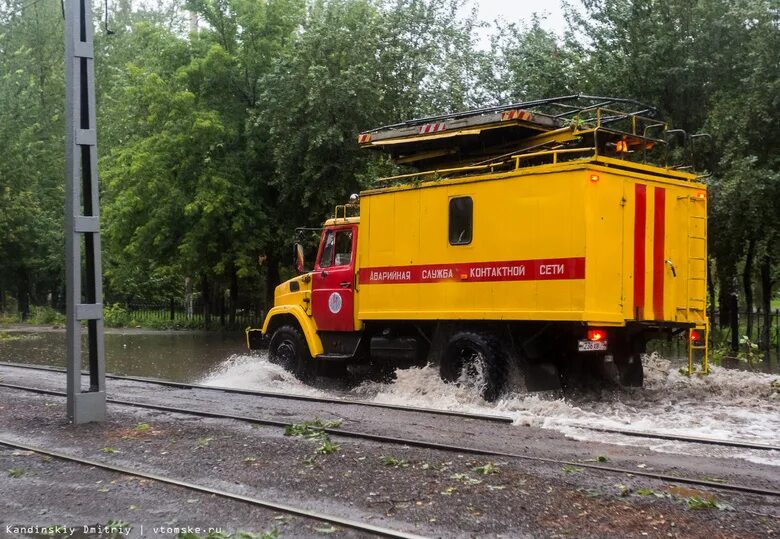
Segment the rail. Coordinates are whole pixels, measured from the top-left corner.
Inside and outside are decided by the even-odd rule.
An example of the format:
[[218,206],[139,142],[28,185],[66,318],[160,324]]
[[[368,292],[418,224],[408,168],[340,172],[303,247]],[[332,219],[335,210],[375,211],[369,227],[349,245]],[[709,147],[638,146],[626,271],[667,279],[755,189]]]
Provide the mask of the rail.
[[[651,478],[674,483],[686,484],[726,491],[730,491],[776,497],[780,497],[780,490],[768,489],[752,485],[733,484],[655,472],[617,467],[578,461],[572,461],[468,446],[374,434],[365,432],[326,427],[319,430],[333,436],[361,439],[380,443],[413,447],[459,453],[467,453],[492,457],[507,458],[547,464],[570,466],[602,472],[618,473]],[[120,405],[204,417],[236,420],[258,425],[286,428],[290,424],[282,421],[201,410],[197,410],[108,398],[107,402]],[[65,396],[64,392],[0,383],[0,387],[56,396]]]

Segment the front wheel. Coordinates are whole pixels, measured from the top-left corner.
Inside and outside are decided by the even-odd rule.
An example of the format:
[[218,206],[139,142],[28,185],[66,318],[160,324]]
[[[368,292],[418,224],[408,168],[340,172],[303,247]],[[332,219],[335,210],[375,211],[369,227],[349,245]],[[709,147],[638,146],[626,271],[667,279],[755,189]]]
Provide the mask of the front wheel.
[[499,339],[489,333],[457,332],[449,341],[445,350],[440,367],[441,378],[446,382],[451,382],[476,386],[484,400],[491,402],[497,400],[505,386],[507,378],[507,359]]
[[308,346],[303,335],[297,328],[287,325],[278,328],[272,335],[269,346],[269,360],[273,363],[277,364],[294,374],[296,378],[302,381],[307,381],[311,379],[312,375],[312,366],[313,361],[308,349]]

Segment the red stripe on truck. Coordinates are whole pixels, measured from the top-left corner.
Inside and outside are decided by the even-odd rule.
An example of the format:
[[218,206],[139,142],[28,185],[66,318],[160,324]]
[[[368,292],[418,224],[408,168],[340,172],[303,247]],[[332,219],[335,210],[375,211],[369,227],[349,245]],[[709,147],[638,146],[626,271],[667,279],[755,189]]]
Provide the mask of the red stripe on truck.
[[585,278],[585,257],[578,258],[565,258],[509,261],[495,261],[449,264],[393,266],[361,268],[359,272],[359,283],[364,284],[407,284],[432,283],[449,281],[476,282],[541,280],[568,280]]
[[664,298],[665,260],[664,256],[665,248],[665,207],[666,201],[664,188],[654,187],[654,196],[653,267],[653,308],[656,320],[664,320]]
[[646,244],[646,186],[642,184],[635,184],[635,215],[634,238],[634,267],[633,271],[634,287],[634,311],[635,315],[638,320],[644,318],[645,278],[646,258],[645,254]]

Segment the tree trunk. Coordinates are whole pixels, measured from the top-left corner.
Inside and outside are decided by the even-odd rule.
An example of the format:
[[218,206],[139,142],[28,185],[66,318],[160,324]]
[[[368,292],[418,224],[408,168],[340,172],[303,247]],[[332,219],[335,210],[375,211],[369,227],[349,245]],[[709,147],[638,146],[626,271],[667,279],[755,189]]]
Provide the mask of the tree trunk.
[[743,288],[745,296],[746,318],[746,335],[752,342],[753,338],[753,324],[754,320],[753,303],[752,275],[753,271],[753,262],[755,254],[755,241],[751,238],[749,241],[746,256],[745,265],[743,273]]
[[29,282],[26,272],[23,271],[19,273],[17,283],[17,290],[18,310],[21,317],[22,321],[26,320],[29,316],[30,309],[29,298]]
[[186,276],[185,281],[184,308],[186,316],[189,321],[193,315],[193,290],[192,279]]
[[219,312],[220,324],[223,329],[226,325],[226,317],[225,294],[225,290],[220,286],[218,288],[217,305]]
[[205,326],[208,328],[210,324],[211,320],[211,304],[210,289],[208,279],[206,275],[201,275],[201,296],[203,305],[202,306]]
[[231,327],[235,326],[236,320],[236,314],[238,303],[238,277],[236,269],[234,265],[231,270],[230,296],[229,309],[229,324]]
[[762,329],[760,337],[760,344],[761,348],[764,352],[764,360],[768,365],[770,360],[770,339],[771,317],[772,279],[771,278],[771,265],[769,256],[765,255],[762,260],[760,268],[761,286],[762,295],[761,302],[761,306],[763,314],[763,320]]
[[737,354],[739,350],[739,327],[738,304],[738,297],[736,293],[732,293],[729,297],[729,319],[731,338],[731,351],[735,354]]
[[712,328],[715,323],[716,311],[716,291],[714,281],[712,277],[713,274],[712,269],[711,257],[707,262],[707,284],[709,297],[710,311],[710,330],[709,334],[711,341],[711,346],[714,341]]

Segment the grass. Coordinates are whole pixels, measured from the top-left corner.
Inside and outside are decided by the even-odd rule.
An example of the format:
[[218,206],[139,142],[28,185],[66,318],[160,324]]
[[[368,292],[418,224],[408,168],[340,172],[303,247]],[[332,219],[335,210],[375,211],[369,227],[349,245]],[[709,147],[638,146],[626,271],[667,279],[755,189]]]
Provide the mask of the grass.
[[24,469],[20,468],[13,468],[8,470],[8,476],[12,478],[18,478],[22,477],[26,473]]

